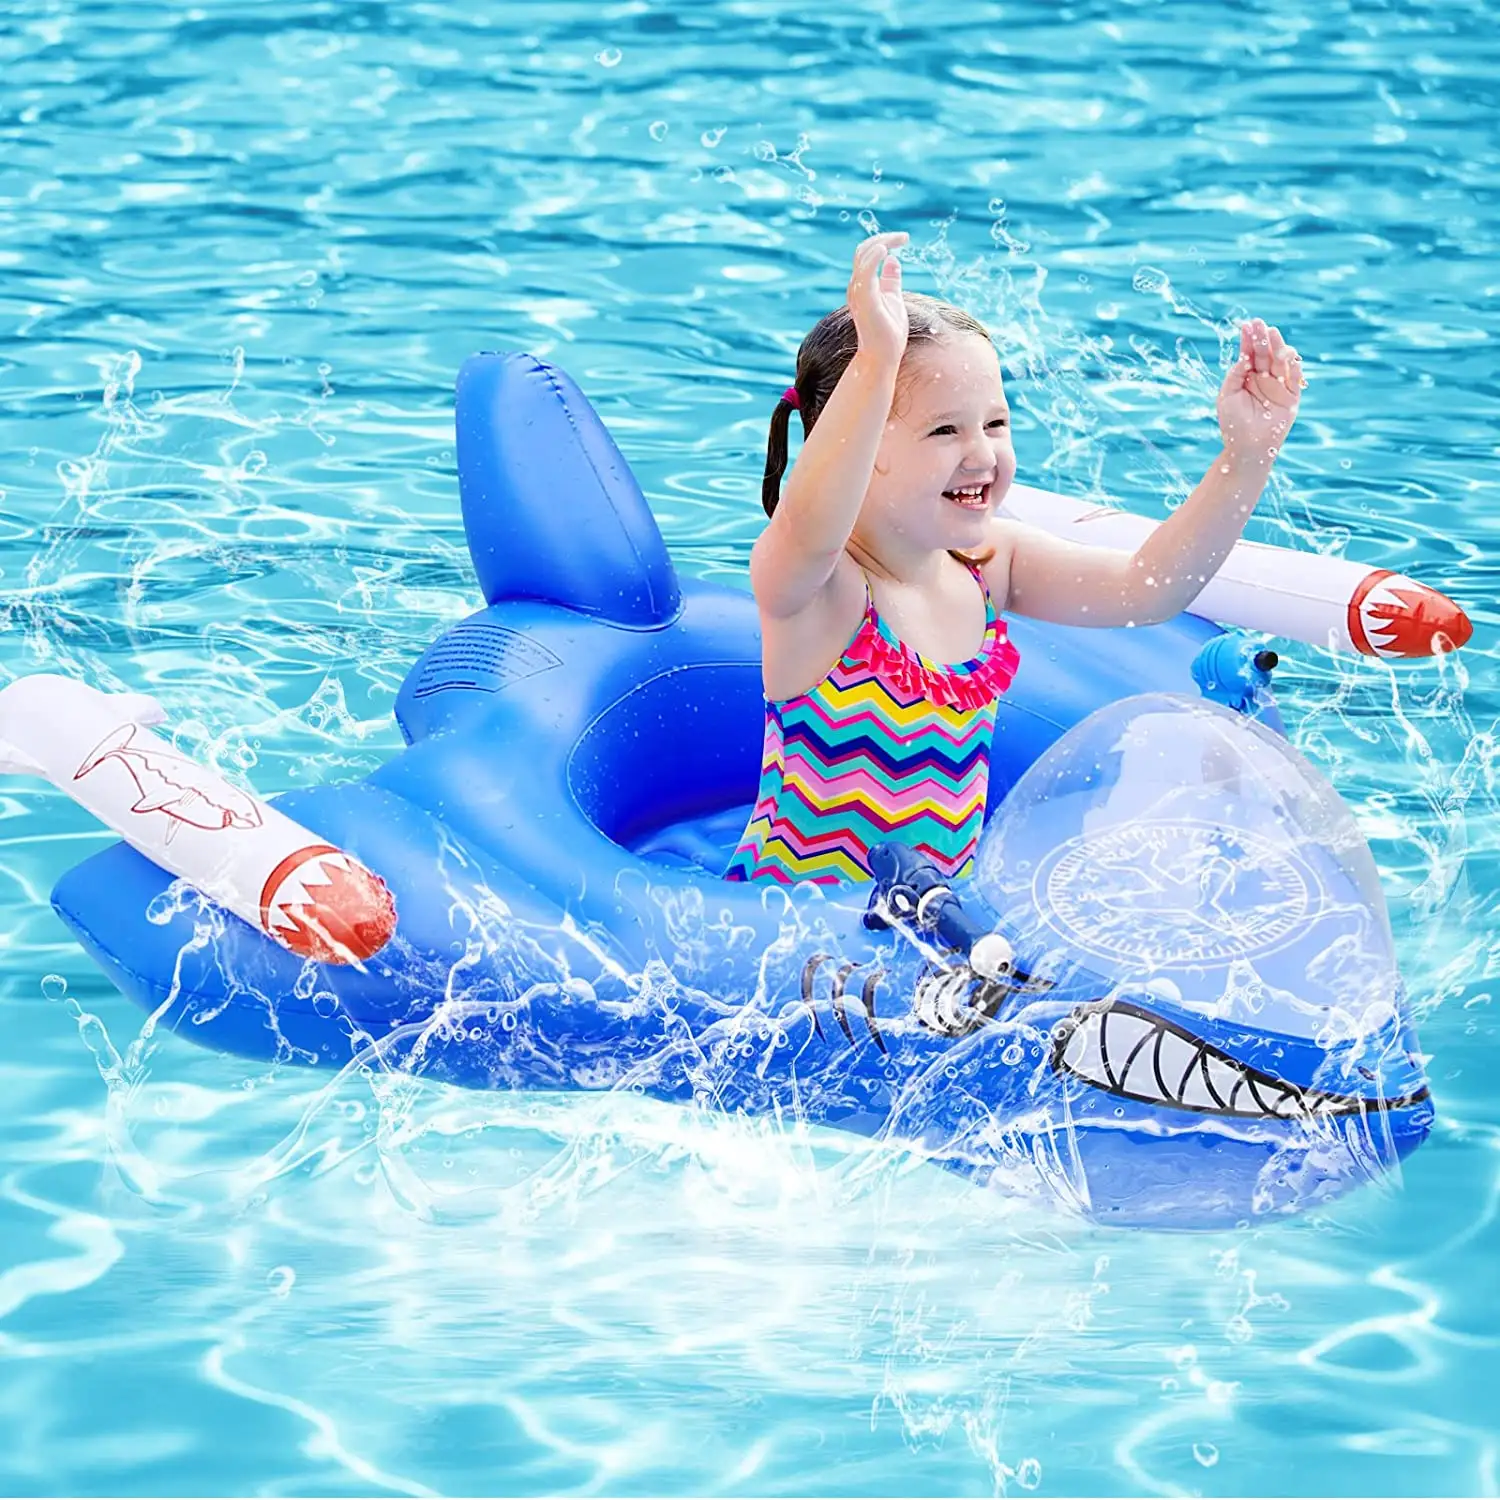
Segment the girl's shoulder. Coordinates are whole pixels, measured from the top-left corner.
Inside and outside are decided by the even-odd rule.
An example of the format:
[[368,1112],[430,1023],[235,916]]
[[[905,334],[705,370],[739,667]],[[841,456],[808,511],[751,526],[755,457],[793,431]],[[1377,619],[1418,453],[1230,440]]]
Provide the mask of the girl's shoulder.
[[841,618],[853,611],[862,612],[868,599],[868,587],[864,570],[846,550],[839,553],[826,579],[818,585],[801,608],[782,616],[763,595],[774,595],[775,578],[771,574],[772,562],[756,556],[758,542],[752,550],[750,577],[752,593],[756,600],[763,627],[779,617],[785,623],[805,626],[832,616]]
[[830,575],[806,606],[792,616],[779,616],[761,607],[763,685],[768,699],[784,702],[809,690],[825,677],[863,626],[870,600],[863,569],[846,553],[841,553]]
[[983,559],[979,566],[994,609],[998,614],[1006,611],[1011,592],[1011,570],[1017,536],[1017,522],[995,516],[988,530],[985,545],[978,553]]

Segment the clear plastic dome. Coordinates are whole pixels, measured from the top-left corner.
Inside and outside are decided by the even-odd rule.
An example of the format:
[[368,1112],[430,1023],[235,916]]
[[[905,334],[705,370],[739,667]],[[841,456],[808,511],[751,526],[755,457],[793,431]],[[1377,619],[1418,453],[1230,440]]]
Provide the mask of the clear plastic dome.
[[1323,776],[1282,737],[1254,720],[1202,699],[1148,693],[1105,706],[1067,732],[1022,776],[991,820],[976,856],[978,891],[1031,949],[1062,955],[1113,981],[1147,980],[1184,1004],[1298,1035],[1325,1029],[1335,1009],[1366,1029],[1372,1006],[1393,1007],[1399,986],[1387,914],[1373,858],[1349,811]]

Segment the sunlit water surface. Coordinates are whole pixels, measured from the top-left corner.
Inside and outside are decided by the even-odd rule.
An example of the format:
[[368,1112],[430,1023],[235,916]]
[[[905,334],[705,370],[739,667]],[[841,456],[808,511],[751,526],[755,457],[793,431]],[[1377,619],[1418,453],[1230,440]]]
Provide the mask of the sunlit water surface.
[[4,784],[0,1007],[0,1493],[1465,1494],[1496,1492],[1500,1144],[1495,647],[1500,45],[1483,1],[1237,8],[1175,3],[916,5],[469,3],[152,4],[14,0],[0,23],[0,595],[5,676],[46,669],[159,696],[183,746],[268,792],[363,775],[400,748],[391,701],[419,649],[478,603],[459,522],[450,419],[454,372],[477,349],[526,348],[562,363],[598,407],[639,476],[683,573],[745,582],[768,420],[806,328],[842,299],[853,245],[872,226],[910,232],[907,287],[951,297],[987,320],[1003,350],[1023,481],[1166,514],[1216,452],[1212,400],[1240,318],[1266,316],[1303,351],[1312,384],[1251,534],[1410,572],[1464,602],[1477,633],[1459,657],[1395,668],[1290,646],[1277,679],[1292,738],[1338,785],[1375,850],[1430,1064],[1439,1122],[1400,1178],[1309,1219],[1202,1237],[1084,1227],[1040,1193],[986,1194],[923,1164],[838,1140],[615,1098],[502,1097],[247,1064],[153,1035],[76,947],[46,904],[53,880],[107,836],[41,782]]

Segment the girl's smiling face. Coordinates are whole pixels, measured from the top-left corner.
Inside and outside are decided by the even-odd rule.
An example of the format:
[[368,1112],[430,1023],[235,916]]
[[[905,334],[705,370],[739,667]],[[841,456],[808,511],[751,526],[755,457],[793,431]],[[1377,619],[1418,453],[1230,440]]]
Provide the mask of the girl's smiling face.
[[998,354],[987,338],[957,333],[942,342],[914,348],[903,361],[896,397],[876,458],[875,470],[860,513],[859,526],[878,551],[885,536],[905,551],[969,550],[983,544],[990,520],[1014,479],[1016,464]]

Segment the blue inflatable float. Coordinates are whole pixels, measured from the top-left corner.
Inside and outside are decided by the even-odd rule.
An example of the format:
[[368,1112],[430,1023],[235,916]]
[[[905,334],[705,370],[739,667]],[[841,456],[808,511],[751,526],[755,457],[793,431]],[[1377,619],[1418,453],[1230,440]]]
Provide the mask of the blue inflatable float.
[[471,359],[457,381],[457,450],[463,518],[485,607],[446,633],[415,663],[395,707],[408,748],[361,783],[287,793],[274,806],[383,878],[396,903],[395,934],[362,965],[304,960],[199,898],[128,845],[113,845],[62,876],[54,907],[119,988],[184,1038],[233,1053],[338,1068],[353,1058],[479,1089],[631,1090],[681,1104],[790,1117],[898,1142],[985,1183],[1040,1170],[1079,1208],[1104,1222],[1212,1227],[1308,1206],[1387,1169],[1424,1139],[1433,1114],[1369,849],[1329,785],[1288,745],[1263,680],[1268,659],[1191,615],[1148,628],[1100,632],[1010,620],[1023,665],[998,711],[989,820],[973,880],[945,888],[919,860],[887,848],[874,886],[765,888],[720,880],[756,792],[763,718],[756,609],[746,592],[679,580],[640,490],[611,438],[571,379],[542,360],[514,353]]

